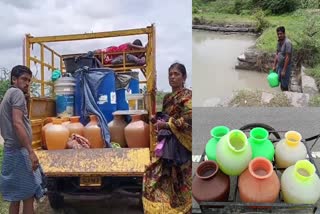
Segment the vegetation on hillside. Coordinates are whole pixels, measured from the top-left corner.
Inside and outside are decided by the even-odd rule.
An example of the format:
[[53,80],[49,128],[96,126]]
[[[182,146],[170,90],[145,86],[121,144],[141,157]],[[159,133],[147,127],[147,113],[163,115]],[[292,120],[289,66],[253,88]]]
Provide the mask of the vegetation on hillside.
[[0,103],[6,91],[9,87],[10,86],[9,75],[10,75],[8,70],[5,68],[0,68]]
[[277,26],[285,26],[287,35],[293,43],[294,51],[294,56],[297,63],[302,63],[310,68],[307,72],[315,78],[319,88],[320,84],[320,0],[230,0],[226,1],[222,0],[193,0],[193,21],[197,23],[212,24],[249,24],[256,27],[261,34],[256,43],[256,47],[260,50],[265,52],[274,53],[277,41],[276,30]]

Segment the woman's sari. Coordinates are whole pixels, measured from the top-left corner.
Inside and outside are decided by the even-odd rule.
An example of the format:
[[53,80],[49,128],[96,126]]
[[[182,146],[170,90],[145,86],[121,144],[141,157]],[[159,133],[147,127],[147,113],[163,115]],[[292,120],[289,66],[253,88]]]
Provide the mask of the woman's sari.
[[144,176],[143,201],[144,209],[145,213],[165,213],[169,214],[174,213],[191,213],[192,203],[191,191],[192,181],[192,164],[191,160],[192,142],[192,91],[184,88],[176,92],[168,94],[164,97],[163,106],[163,113],[170,116],[168,123],[171,131],[182,145],[190,152],[190,159],[185,163],[181,165],[176,165],[170,164],[162,158],[160,158],[148,167]]

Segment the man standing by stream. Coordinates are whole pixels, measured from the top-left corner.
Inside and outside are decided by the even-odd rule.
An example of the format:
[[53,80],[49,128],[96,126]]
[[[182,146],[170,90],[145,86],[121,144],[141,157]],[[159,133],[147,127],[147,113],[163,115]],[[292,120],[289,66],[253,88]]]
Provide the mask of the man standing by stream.
[[285,27],[281,26],[276,29],[276,30],[278,38],[277,49],[277,50],[274,62],[273,70],[277,71],[277,72],[279,76],[279,80],[281,84],[281,87],[280,85],[282,91],[288,91],[289,87],[292,65],[292,44],[290,40],[286,37],[285,32]]

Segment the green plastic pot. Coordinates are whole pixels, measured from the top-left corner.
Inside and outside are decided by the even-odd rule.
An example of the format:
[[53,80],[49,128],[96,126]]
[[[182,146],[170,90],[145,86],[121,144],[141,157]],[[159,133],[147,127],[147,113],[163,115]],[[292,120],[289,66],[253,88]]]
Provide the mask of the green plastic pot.
[[268,131],[266,129],[258,127],[254,128],[250,131],[250,137],[248,140],[251,146],[252,150],[252,159],[253,159],[257,157],[263,157],[271,161],[272,162],[274,158],[275,150],[274,146],[270,140],[268,139],[269,135]]
[[279,76],[274,70],[270,70],[269,74],[267,78],[269,85],[269,86],[273,88],[274,87],[278,87],[279,85]]
[[210,132],[212,137],[208,142],[206,145],[205,151],[207,156],[208,160],[211,160],[216,161],[216,148],[217,144],[221,138],[227,134],[230,130],[228,127],[224,126],[217,126],[213,128],[212,128]]

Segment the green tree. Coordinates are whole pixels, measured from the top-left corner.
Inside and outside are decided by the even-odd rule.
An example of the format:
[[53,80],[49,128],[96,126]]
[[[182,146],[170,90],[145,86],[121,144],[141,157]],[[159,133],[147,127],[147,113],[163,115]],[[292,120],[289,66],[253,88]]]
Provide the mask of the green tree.
[[1,102],[5,93],[8,89],[10,85],[10,79],[9,81],[10,75],[10,71],[7,69],[3,67],[1,68],[0,69],[0,102]]

